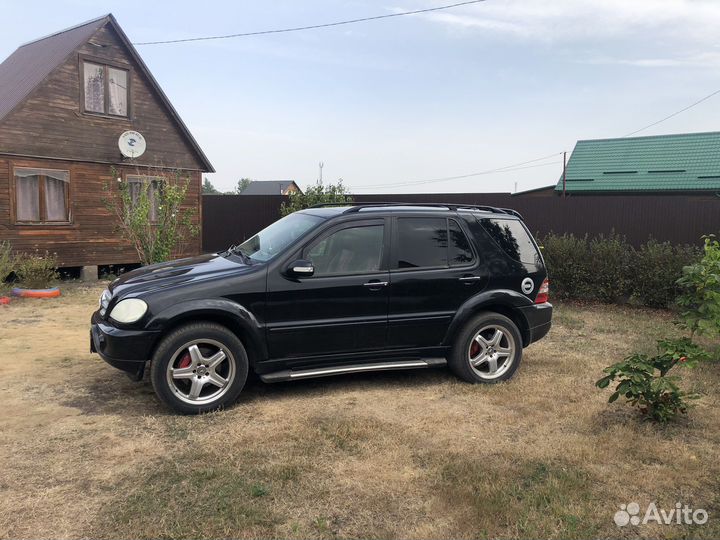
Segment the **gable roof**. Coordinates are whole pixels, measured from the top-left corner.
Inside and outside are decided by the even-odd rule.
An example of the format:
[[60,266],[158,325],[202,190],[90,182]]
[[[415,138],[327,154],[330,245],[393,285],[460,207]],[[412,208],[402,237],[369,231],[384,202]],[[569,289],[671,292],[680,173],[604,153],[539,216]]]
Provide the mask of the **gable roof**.
[[[566,166],[566,192],[665,191],[703,191],[720,189],[720,132],[707,132],[624,138],[589,140],[578,141]],[[562,192],[563,184],[561,176],[555,189]]]
[[110,25],[117,34],[131,57],[138,65],[142,74],[147,80],[190,146],[196,153],[206,172],[215,172],[213,167],[138,53],[111,13],[22,45],[0,64],[0,122],[28,98],[43,81],[72,54],[104,26]]
[[57,67],[76,49],[89,40],[95,32],[101,28],[106,22],[104,16],[68,29],[22,45],[0,65],[0,121],[28,97],[31,92]]
[[292,180],[286,180],[284,181],[253,181],[239,194],[244,195],[278,195],[283,194],[287,188],[294,184],[299,191],[299,186]]

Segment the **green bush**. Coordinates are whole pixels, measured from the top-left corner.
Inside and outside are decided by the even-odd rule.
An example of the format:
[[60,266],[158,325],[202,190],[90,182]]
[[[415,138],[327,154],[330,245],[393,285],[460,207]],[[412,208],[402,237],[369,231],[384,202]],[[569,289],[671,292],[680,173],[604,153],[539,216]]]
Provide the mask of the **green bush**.
[[667,308],[681,291],[677,281],[683,273],[683,267],[698,259],[700,255],[700,251],[697,247],[688,245],[680,245],[674,246],[667,242],[661,242],[651,239],[634,252],[634,259],[632,265],[632,292],[633,300],[639,304],[650,307],[661,308]]
[[59,276],[56,270],[57,262],[55,256],[47,252],[43,254],[36,252],[32,254],[24,254],[17,256],[15,264],[15,273],[22,286],[26,288],[36,288],[38,289],[47,288],[58,280]]
[[578,238],[571,234],[556,235],[551,233],[542,240],[543,254],[551,281],[551,288],[553,296],[563,299],[572,298],[579,299],[586,298],[589,293],[588,289],[589,271],[588,256],[589,250],[587,237]]
[[651,239],[637,249],[628,244],[624,237],[614,234],[592,238],[575,236],[571,234],[548,234],[541,242],[551,285],[551,296],[562,299],[594,300],[610,303],[631,300],[639,305],[664,308],[672,302],[680,290],[677,280],[682,276],[684,266],[691,264],[699,259],[700,250],[693,246],[685,245],[676,246]]
[[0,244],[0,292],[3,292],[7,287],[6,280],[14,270],[15,266],[15,258],[13,255],[10,243],[3,240]]
[[646,418],[660,422],[667,422],[673,419],[680,413],[685,414],[689,406],[689,400],[697,399],[699,395],[682,391],[677,384],[681,378],[674,376],[669,376],[668,372],[676,366],[694,367],[698,362],[707,359],[708,355],[703,349],[692,342],[690,338],[685,337],[675,340],[658,340],[658,355],[651,357],[644,354],[633,354],[623,360],[604,369],[607,375],[595,382],[598,388],[607,388],[612,381],[618,382],[608,401],[612,403],[623,395],[630,405],[638,407],[640,411]]
[[318,183],[313,186],[308,186],[304,192],[290,192],[287,203],[283,202],[281,206],[281,215],[285,216],[291,213],[319,204],[335,203],[342,204],[352,203],[353,199],[346,188],[343,184],[342,179],[339,179],[337,184],[328,184]]
[[601,235],[591,240],[589,244],[589,261],[591,266],[588,270],[589,279],[588,283],[592,298],[607,303],[618,302],[629,296],[631,289],[631,264],[633,256],[633,249],[626,241],[624,237],[612,233],[607,237]]
[[678,280],[678,284],[682,289],[682,293],[678,298],[677,302],[681,309],[680,319],[683,327],[690,331],[692,337],[696,334],[715,335],[720,334],[720,242],[712,235],[704,237],[703,256],[699,261],[684,268],[682,277]]

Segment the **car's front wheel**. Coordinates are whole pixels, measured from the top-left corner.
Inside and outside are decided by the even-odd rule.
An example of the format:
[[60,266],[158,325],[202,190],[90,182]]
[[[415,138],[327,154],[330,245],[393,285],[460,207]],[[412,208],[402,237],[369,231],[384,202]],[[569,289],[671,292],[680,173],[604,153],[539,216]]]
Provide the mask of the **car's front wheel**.
[[216,410],[232,403],[236,400],[245,384],[248,372],[248,360],[246,351],[242,343],[235,334],[225,327],[215,323],[205,322],[189,324],[176,329],[162,340],[153,357],[151,365],[151,380],[156,393],[161,400],[176,411],[185,414],[194,414]]
[[511,378],[519,366],[522,356],[522,340],[519,330],[513,321],[503,315],[492,312],[485,312],[476,316],[465,325],[459,334],[454,345],[449,364],[452,371],[459,377],[469,382],[476,383],[495,383]]

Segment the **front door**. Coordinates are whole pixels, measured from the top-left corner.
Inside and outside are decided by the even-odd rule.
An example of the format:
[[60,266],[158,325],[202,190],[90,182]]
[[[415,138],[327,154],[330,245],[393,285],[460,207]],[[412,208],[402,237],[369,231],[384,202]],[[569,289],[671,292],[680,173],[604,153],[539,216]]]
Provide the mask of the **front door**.
[[314,264],[314,274],[309,277],[291,278],[278,271],[268,277],[267,330],[269,353],[271,359],[297,358],[378,350],[386,347],[388,298],[388,254],[385,219],[370,219],[340,224],[330,229],[303,248],[301,256]]

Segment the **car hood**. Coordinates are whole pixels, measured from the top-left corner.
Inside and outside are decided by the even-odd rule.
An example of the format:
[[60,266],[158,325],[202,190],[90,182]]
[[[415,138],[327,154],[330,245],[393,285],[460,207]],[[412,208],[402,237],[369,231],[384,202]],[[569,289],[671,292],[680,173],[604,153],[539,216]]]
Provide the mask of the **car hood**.
[[135,294],[177,285],[188,282],[197,281],[230,273],[235,274],[251,271],[252,265],[243,264],[239,258],[233,257],[226,257],[216,254],[209,254],[146,266],[124,274],[113,282],[109,287],[114,296],[129,293]]

